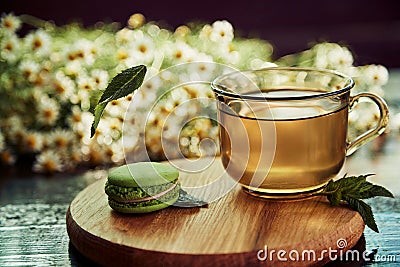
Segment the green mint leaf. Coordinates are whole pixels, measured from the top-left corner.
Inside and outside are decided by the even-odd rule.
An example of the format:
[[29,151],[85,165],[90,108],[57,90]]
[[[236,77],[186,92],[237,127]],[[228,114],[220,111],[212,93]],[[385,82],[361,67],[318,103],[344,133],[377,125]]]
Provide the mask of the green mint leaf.
[[106,103],[100,103],[96,105],[94,112],[94,120],[91,127],[91,137],[93,137],[96,131],[98,125],[100,121],[101,117],[108,102],[104,102]]
[[375,221],[371,207],[367,204],[361,200],[345,196],[344,195],[344,200],[348,202],[349,206],[354,210],[360,213],[361,216],[364,222],[369,228],[378,233],[379,233],[379,231]]
[[342,200],[342,192],[339,190],[338,190],[333,193],[328,195],[327,197],[329,201],[332,206],[337,206],[339,205],[341,200]]
[[324,190],[326,192],[332,192],[336,190],[337,190],[338,186],[338,182],[336,181],[330,180],[326,186]]
[[138,89],[142,84],[147,70],[144,65],[140,65],[133,67],[129,68],[116,75],[110,82],[100,98],[93,112],[94,118],[91,129],[91,137],[93,137],[95,133],[100,120],[106,106],[110,101],[116,100],[120,98],[128,95]]
[[347,177],[345,176],[342,178],[333,182],[333,186],[336,188],[340,188],[341,190],[345,190],[348,192],[357,191],[357,189],[360,189],[366,181],[366,178],[371,175],[370,174],[366,175],[354,176]]
[[362,217],[366,225],[376,232],[379,232],[376,224],[374,218],[371,207],[361,200],[378,196],[389,197],[394,198],[393,194],[382,186],[375,185],[367,181],[367,178],[373,174],[366,174],[368,175],[363,175],[347,177],[345,176],[342,178],[335,181],[331,180],[319,195],[325,195],[332,206],[338,206],[342,201],[346,201],[352,209],[358,211]]
[[366,178],[372,174],[367,174],[369,175],[365,175],[346,177],[342,178],[337,181],[341,190],[343,195],[348,195],[353,197],[354,198],[361,198],[361,197],[362,192],[368,191],[370,187],[370,183],[366,181]]
[[360,196],[359,198],[363,199],[372,198],[378,196],[394,198],[393,194],[385,188],[381,186],[372,184],[368,182],[367,183],[371,185],[368,188],[368,190],[362,191],[360,192]]
[[115,76],[108,85],[101,97],[98,103],[109,102],[115,100],[128,95],[140,87],[143,82],[146,72],[146,66],[142,65],[132,67],[125,70]]
[[90,102],[90,106],[89,111],[90,113],[94,114],[95,109],[97,105],[99,102],[100,98],[103,93],[102,91],[98,90],[92,90],[90,93],[89,98]]

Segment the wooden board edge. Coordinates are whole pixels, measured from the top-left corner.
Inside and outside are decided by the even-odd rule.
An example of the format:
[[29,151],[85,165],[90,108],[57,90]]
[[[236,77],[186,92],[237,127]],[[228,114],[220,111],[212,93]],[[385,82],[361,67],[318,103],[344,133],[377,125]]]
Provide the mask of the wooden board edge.
[[[94,235],[81,228],[74,220],[69,207],[66,214],[67,233],[73,246],[83,255],[94,262],[104,266],[146,266],[163,267],[174,266],[213,267],[217,266],[222,267],[270,266],[282,266],[282,262],[276,261],[277,260],[264,262],[257,259],[257,251],[239,253],[223,254],[181,254],[146,250],[138,248],[134,248],[119,244],[114,243]],[[293,264],[286,262],[285,266],[320,266],[327,262],[292,262]]]

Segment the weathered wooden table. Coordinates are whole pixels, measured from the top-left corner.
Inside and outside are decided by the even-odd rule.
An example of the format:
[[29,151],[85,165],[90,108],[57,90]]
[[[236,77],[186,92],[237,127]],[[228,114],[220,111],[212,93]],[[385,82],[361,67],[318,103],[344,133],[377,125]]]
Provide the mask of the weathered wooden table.
[[[10,170],[2,170],[0,177],[0,266],[93,266],[92,262],[85,258],[71,245],[66,230],[65,216],[68,206],[76,195],[83,189],[105,173],[101,171],[81,174],[62,174],[51,177],[45,177],[12,169]],[[332,266],[400,266],[400,138],[400,133],[393,131],[385,136],[385,141],[380,149],[376,149],[377,145],[382,139],[370,143],[348,159],[343,171],[352,174],[377,173],[369,180],[389,188],[396,197],[395,199],[377,198],[368,200],[374,211],[376,220],[380,230],[379,235],[367,228],[355,248],[362,252],[366,250],[373,261],[345,262],[337,261],[327,265]],[[387,98],[392,110],[398,112],[400,111],[400,70],[392,72],[390,83],[387,87]]]

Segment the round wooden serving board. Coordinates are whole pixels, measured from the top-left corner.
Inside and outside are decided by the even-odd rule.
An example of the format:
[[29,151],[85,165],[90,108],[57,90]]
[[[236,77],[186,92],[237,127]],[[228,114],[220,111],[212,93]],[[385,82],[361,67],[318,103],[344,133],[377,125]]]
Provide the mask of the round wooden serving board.
[[[184,189],[204,199],[217,199],[204,208],[192,208],[172,207],[149,214],[121,214],[114,211],[109,207],[104,189],[105,180],[99,180],[80,192],[72,202],[67,213],[67,229],[71,242],[82,254],[101,265],[114,266],[287,266],[319,266],[329,261],[329,250],[347,251],[356,244],[364,229],[364,224],[359,214],[345,207],[331,207],[325,198],[317,197],[294,201],[275,201],[258,199],[247,194],[226,175],[218,158],[214,160],[208,158],[195,161],[172,161],[176,167],[195,166],[203,170],[199,172],[180,172],[180,179]],[[308,251],[315,251],[315,258]]]

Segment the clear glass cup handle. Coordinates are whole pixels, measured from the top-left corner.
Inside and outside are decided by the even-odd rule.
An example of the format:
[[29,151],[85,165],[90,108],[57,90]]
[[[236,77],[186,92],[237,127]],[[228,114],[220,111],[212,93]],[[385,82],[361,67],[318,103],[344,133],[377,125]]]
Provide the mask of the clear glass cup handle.
[[389,112],[388,107],[385,101],[380,97],[374,94],[370,93],[360,93],[350,98],[350,112],[353,107],[359,102],[360,98],[368,98],[372,100],[378,107],[380,112],[380,117],[377,125],[373,128],[360,135],[351,141],[347,145],[347,149],[346,156],[349,156],[362,146],[373,139],[377,137],[383,133],[388,123],[389,117]]

